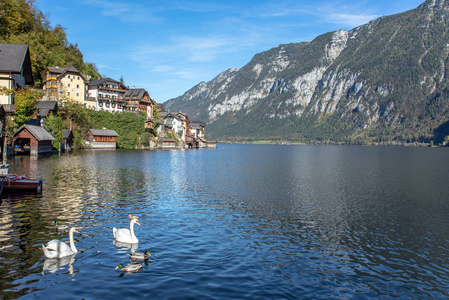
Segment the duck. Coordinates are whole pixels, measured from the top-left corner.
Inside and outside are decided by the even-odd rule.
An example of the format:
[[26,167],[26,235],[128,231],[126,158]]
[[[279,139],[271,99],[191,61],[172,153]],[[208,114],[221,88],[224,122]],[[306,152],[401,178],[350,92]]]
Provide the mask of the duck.
[[75,246],[73,237],[73,233],[75,232],[79,233],[79,232],[76,227],[72,227],[69,231],[69,242],[70,246],[65,243],[65,242],[58,240],[52,240],[47,243],[46,246],[42,245],[42,249],[44,254],[46,258],[59,258],[75,254],[78,252],[76,247]]
[[121,263],[114,269],[120,268],[122,273],[129,272],[136,272],[140,270],[143,266],[143,263],[131,263],[126,266],[125,266]]
[[130,259],[135,260],[148,260],[151,255],[149,251],[148,250],[144,252],[146,253],[130,253],[129,255]]
[[55,227],[53,227],[57,230],[64,231],[62,230],[67,230],[69,226],[67,225],[59,225],[57,220],[55,220],[54,225],[55,223]]
[[129,213],[130,225],[130,229],[123,228],[119,229],[113,228],[113,235],[115,240],[119,242],[125,243],[136,244],[138,243],[138,238],[135,236],[134,231],[134,224],[140,225],[139,221],[137,216],[131,216]]

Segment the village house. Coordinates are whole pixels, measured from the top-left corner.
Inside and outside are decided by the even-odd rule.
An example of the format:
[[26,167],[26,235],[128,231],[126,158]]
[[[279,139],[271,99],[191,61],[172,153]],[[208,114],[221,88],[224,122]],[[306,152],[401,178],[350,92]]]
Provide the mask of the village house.
[[164,126],[163,127],[167,133],[175,132],[180,138],[184,143],[185,141],[186,131],[184,126],[185,122],[183,119],[174,114],[169,113],[165,113],[161,115],[163,115],[163,119],[162,121]]
[[190,129],[191,135],[192,135],[196,138],[203,138],[204,136],[204,125],[198,122],[194,122],[190,123]]
[[184,123],[182,119],[177,116],[175,116],[172,120],[172,130],[178,135],[181,140],[185,142],[186,131],[183,125]]
[[153,119],[153,108],[155,103],[150,97],[148,93],[145,89],[127,89],[123,97],[125,100],[125,111],[135,112],[137,114],[141,114],[145,115],[149,119]]
[[52,143],[55,139],[51,134],[46,131],[43,127],[34,125],[24,124],[14,133],[13,142],[14,151],[19,154],[39,155],[42,154],[51,153],[53,150]]
[[87,85],[88,81],[85,76],[78,71],[74,66],[69,66],[64,68],[54,67],[47,67],[45,71],[46,77],[43,88],[47,100],[72,100],[84,105],[87,93]]
[[117,139],[118,135],[115,130],[101,129],[89,129],[86,133],[85,137],[86,145],[93,149],[116,149],[117,143]]
[[103,79],[96,80],[89,82],[88,87],[88,95],[86,99],[86,107],[97,111],[102,110],[112,112],[122,112],[124,108],[125,104],[124,96],[127,89],[125,85],[120,82],[110,78],[101,78]]
[[157,144],[158,148],[163,149],[175,149],[176,147],[176,141],[172,138],[167,138],[161,137],[163,138],[159,138]]
[[155,120],[151,119],[146,121],[144,127],[145,125],[145,129],[150,130],[154,129],[154,121]]
[[176,118],[178,118],[181,122],[183,124],[181,124],[183,132],[181,137],[184,142],[185,142],[185,138],[186,136],[191,134],[190,129],[190,122],[187,114],[180,112],[179,112],[175,114]]
[[[32,73],[29,49],[28,45],[14,44],[0,44],[0,86],[16,91],[20,88],[25,88],[26,85],[31,85],[34,83]],[[14,94],[8,95],[4,95],[0,94],[0,104],[10,105],[14,104]]]

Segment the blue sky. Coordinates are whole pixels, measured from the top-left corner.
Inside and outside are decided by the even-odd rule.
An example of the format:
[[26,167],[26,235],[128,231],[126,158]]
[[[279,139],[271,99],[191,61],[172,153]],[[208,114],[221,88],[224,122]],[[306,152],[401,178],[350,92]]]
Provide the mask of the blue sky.
[[156,102],[161,103],[181,95],[202,81],[209,81],[222,72],[230,68],[241,68],[256,54],[268,50],[281,44],[309,41],[321,34],[341,29],[349,30],[378,17],[402,12],[418,7],[425,0],[339,0],[335,1],[321,0],[314,1],[292,0],[228,0],[224,1],[212,0],[207,1],[191,0],[184,1],[106,0],[36,0],[36,7],[46,14],[52,26],[61,25],[65,28],[70,43],[77,44],[84,55],[84,61],[95,63],[102,75],[118,80],[123,76],[126,85],[138,88],[145,88]]

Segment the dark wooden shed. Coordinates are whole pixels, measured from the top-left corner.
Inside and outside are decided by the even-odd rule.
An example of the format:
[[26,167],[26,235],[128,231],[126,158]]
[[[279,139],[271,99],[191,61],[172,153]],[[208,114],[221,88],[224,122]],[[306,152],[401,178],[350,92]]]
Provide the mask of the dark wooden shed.
[[62,152],[67,152],[73,149],[73,137],[74,139],[73,133],[71,129],[63,129],[62,131],[63,135],[63,139],[61,142],[60,148]]

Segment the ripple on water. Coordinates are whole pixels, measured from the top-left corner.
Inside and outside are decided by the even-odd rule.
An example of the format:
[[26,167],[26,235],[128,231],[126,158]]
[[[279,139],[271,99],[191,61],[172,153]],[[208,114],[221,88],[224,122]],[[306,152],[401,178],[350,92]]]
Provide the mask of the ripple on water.
[[[387,147],[346,147],[224,145],[220,148],[195,151],[88,151],[35,160],[21,158],[14,161],[14,173],[29,173],[45,180],[43,196],[2,196],[0,207],[0,281],[5,299],[26,298],[88,298],[116,299],[119,292],[121,297],[167,299],[190,298],[224,299],[409,298],[432,299],[448,297],[449,230],[446,225],[448,208],[446,196],[449,192],[445,152]],[[53,261],[44,259],[40,246],[54,237],[68,242],[68,232],[54,232],[54,220],[80,228],[80,234],[75,234],[75,242],[79,251],[73,258]],[[134,247],[113,243],[112,228],[129,228],[128,213],[139,216],[140,226],[134,226],[140,243]],[[152,256],[139,272],[122,276],[116,265],[129,262],[128,254],[132,251],[143,252],[148,249]]]

